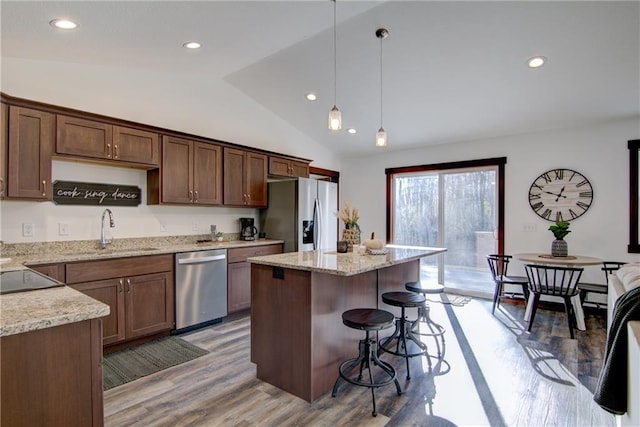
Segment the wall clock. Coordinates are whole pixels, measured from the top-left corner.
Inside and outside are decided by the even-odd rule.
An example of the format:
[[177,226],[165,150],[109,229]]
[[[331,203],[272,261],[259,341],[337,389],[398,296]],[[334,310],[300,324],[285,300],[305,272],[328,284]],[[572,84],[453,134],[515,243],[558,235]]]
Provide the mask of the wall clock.
[[529,190],[529,202],[531,207],[537,215],[546,220],[553,221],[571,221],[583,215],[591,206],[593,198],[593,191],[590,181],[580,173],[570,169],[564,168],[560,169],[553,169],[543,173],[534,180]]

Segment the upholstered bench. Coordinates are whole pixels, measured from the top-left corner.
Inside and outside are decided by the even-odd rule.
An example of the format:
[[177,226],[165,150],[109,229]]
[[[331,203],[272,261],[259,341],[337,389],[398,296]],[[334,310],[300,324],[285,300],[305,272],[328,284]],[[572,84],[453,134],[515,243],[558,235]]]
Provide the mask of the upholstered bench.
[[[640,321],[627,321],[628,357],[627,361],[628,365],[627,382],[628,395],[627,396],[627,412],[619,417],[619,425],[624,426],[640,426]],[[640,287],[640,262],[626,264],[608,277],[607,316],[607,328],[610,331],[614,318],[615,302],[625,293]]]

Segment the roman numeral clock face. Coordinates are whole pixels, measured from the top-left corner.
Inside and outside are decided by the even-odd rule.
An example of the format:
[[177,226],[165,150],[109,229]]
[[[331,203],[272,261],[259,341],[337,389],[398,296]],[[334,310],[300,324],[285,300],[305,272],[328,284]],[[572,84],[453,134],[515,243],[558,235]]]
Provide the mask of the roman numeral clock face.
[[571,221],[583,215],[590,208],[593,198],[593,190],[591,184],[582,174],[570,169],[555,169],[545,172],[535,179],[529,190],[529,202],[531,207],[538,216],[549,221]]

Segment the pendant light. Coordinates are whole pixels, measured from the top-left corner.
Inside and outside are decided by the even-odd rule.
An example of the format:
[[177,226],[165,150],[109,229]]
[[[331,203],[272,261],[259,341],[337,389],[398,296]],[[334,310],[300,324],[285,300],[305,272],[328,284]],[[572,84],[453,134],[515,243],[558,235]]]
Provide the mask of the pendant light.
[[376,132],[375,145],[378,147],[383,147],[387,146],[387,134],[383,127],[383,86],[382,63],[382,40],[386,38],[389,34],[388,30],[384,28],[380,28],[375,32],[376,36],[380,41],[380,127],[377,133]]
[[330,111],[328,117],[328,128],[331,130],[340,130],[342,127],[342,116],[340,110],[336,107],[337,89],[337,71],[336,73],[337,65],[337,58],[336,47],[337,43],[336,30],[336,0],[332,0],[334,4],[333,33],[334,57],[334,103],[333,107]]

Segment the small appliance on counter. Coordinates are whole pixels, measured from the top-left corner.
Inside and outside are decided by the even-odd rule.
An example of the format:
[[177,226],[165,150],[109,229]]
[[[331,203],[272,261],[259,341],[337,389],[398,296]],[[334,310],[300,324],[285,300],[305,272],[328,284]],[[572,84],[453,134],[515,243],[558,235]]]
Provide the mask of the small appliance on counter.
[[255,236],[258,234],[258,230],[254,225],[254,218],[240,218],[241,227],[240,238],[242,240],[246,240],[251,241],[255,240]]

